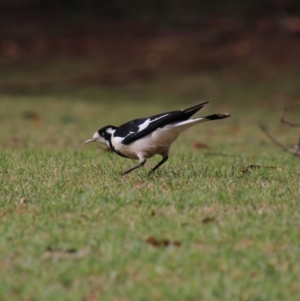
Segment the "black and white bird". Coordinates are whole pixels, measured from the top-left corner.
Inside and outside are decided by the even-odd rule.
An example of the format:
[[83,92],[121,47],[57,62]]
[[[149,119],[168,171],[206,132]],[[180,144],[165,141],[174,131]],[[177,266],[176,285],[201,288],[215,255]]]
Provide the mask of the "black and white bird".
[[110,125],[103,127],[96,132],[91,139],[86,140],[83,144],[97,141],[107,145],[116,153],[121,156],[126,158],[140,160],[138,164],[122,173],[124,175],[144,165],[147,159],[152,157],[157,154],[162,155],[162,160],[150,170],[149,174],[153,172],[168,160],[169,149],[171,145],[178,137],[180,133],[197,124],[212,120],[224,119],[231,116],[227,113],[220,113],[198,118],[188,119],[204,106],[208,101],[195,106],[185,109],[163,113],[149,117],[136,119],[123,124],[118,127]]

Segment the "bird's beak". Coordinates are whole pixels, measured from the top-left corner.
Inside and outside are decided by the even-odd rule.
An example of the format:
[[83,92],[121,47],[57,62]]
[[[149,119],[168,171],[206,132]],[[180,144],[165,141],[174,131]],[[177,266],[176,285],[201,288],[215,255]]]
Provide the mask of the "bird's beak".
[[82,145],[93,142],[97,141],[96,140],[96,138],[91,138],[82,143]]

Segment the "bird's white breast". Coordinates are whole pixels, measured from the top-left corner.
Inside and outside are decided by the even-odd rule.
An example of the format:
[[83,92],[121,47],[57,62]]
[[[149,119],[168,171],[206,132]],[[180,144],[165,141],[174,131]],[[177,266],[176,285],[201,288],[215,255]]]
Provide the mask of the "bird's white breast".
[[138,159],[141,155],[146,158],[150,158],[156,154],[160,154],[167,153],[172,142],[176,140],[180,133],[171,125],[170,125],[163,128],[159,128],[155,131],[127,145],[122,144],[122,140],[125,138],[120,137],[116,137],[112,136],[111,142],[115,149],[119,151],[124,155],[129,158],[134,159]]

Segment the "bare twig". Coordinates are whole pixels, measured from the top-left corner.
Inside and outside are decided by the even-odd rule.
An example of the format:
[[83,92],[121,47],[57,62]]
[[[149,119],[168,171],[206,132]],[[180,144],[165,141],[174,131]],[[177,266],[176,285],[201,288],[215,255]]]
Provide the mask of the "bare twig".
[[272,142],[284,150],[284,151],[294,155],[300,157],[300,136],[297,144],[296,144],[294,149],[289,149],[279,142],[274,138],[273,137],[268,131],[266,126],[262,125],[260,125],[261,130],[265,133]]
[[281,118],[281,122],[284,124],[286,124],[292,127],[300,127],[300,124],[298,124],[288,121],[287,118],[288,113],[297,106],[299,106],[300,105],[300,101],[298,101],[294,103],[290,106],[285,109],[282,117]]
[[268,131],[266,126],[261,124],[260,127],[260,128],[268,137],[273,143],[280,147],[285,151],[290,153],[290,150],[283,145],[274,138],[273,137]]
[[[293,149],[289,149],[275,139],[268,131],[266,126],[261,124],[260,126],[261,130],[265,133],[272,142],[284,150],[284,151],[294,155],[298,157],[300,157],[300,136],[297,143],[294,147]],[[282,123],[287,125],[291,127],[298,128],[300,127],[300,124],[298,124],[291,122],[287,120],[287,116],[290,111],[296,107],[300,105],[300,101],[297,101],[291,105],[287,107],[286,107],[280,120],[281,122]]]

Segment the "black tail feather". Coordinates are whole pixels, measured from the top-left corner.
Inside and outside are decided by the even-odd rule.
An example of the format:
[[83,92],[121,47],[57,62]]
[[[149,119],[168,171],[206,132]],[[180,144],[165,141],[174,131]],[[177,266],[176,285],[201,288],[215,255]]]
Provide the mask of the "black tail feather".
[[231,116],[227,113],[217,113],[219,114],[208,115],[210,116],[205,116],[205,118],[211,120],[215,120],[222,119],[230,117]]
[[192,116],[198,111],[205,106],[208,102],[204,102],[204,103],[199,104],[195,106],[182,110],[181,115],[173,120],[177,122],[187,120]]

